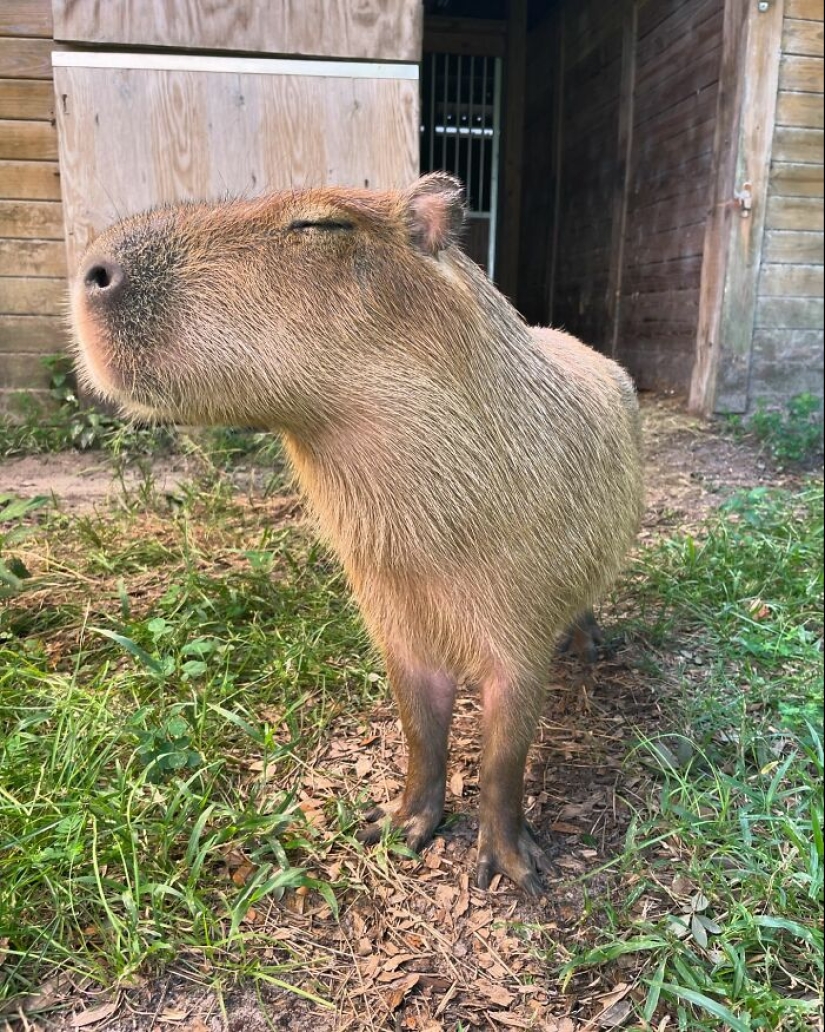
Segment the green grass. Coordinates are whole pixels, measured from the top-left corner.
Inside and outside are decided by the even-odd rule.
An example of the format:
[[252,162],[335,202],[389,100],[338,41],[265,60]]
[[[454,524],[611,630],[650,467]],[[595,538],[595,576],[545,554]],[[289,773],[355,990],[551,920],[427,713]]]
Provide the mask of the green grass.
[[728,418],[728,423],[739,438],[749,435],[760,443],[774,462],[779,465],[791,465],[810,464],[822,459],[823,445],[823,420],[821,399],[809,393],[802,393],[791,398],[784,407],[767,405],[760,402],[752,415],[748,417],[733,416]]
[[598,944],[575,954],[563,973],[567,979],[590,967],[612,963],[644,965],[636,1012],[642,1027],[654,1027],[661,1013],[670,1014],[679,1029],[713,1032],[821,1028],[823,963],[823,751],[822,742],[823,496],[821,480],[795,492],[758,489],[736,495],[709,523],[699,541],[689,536],[667,540],[642,555],[632,589],[641,609],[634,619],[663,657],[659,675],[676,697],[662,700],[666,709],[679,715],[659,738],[643,737],[629,763],[642,759],[657,777],[658,787],[631,825],[624,854],[610,865],[620,871],[619,905],[602,907],[598,923],[604,928]]
[[[308,993],[319,952],[296,941],[273,947],[259,915],[291,888],[307,894],[332,922],[352,883],[333,859],[338,845],[352,850],[352,802],[322,792],[323,821],[309,820],[300,780],[337,722],[363,723],[385,685],[335,564],[301,529],[280,522],[277,499],[241,497],[213,463],[210,475],[165,499],[147,488],[125,508],[85,516],[4,503],[0,559],[13,574],[0,616],[0,999],[33,992],[58,970],[106,984],[160,970],[171,961],[225,980],[295,981]],[[699,1031],[817,1028],[822,980],[822,484],[812,479],[797,491],[754,491],[734,496],[697,536],[668,539],[645,551],[620,590],[626,630],[651,660],[639,677],[656,686],[671,722],[658,737],[644,736],[627,758],[630,771],[647,771],[650,801],[637,809],[624,852],[606,865],[617,892],[594,894],[582,923],[585,944],[571,955],[564,943],[547,956],[548,977],[587,981],[591,967],[604,965],[610,979],[634,981],[635,1028],[667,1026]],[[215,446],[220,462],[248,461],[246,439],[227,432]]]
[[295,793],[301,771],[324,729],[342,712],[364,710],[381,685],[360,623],[342,588],[340,571],[319,548],[294,529],[264,529],[266,512],[242,505],[220,483],[190,496],[168,516],[126,512],[100,519],[51,514],[25,538],[30,579],[0,614],[0,938],[5,959],[0,970],[0,997],[31,991],[58,967],[107,983],[185,955],[271,979],[306,960],[268,962],[249,915],[290,888],[303,887],[336,908],[333,888],[319,867],[339,831],[352,822],[345,804],[329,799],[328,829],[323,836],[307,821]]

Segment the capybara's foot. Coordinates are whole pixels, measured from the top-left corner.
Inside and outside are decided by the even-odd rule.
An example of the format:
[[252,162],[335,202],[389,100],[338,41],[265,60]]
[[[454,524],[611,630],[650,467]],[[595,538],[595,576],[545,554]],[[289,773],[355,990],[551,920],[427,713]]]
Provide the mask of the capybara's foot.
[[525,824],[514,838],[505,836],[500,829],[486,829],[482,826],[480,831],[476,883],[482,889],[488,889],[495,874],[501,873],[512,881],[528,895],[540,897],[545,891],[541,876],[552,870],[549,860],[535,839],[529,827]]
[[592,610],[587,610],[576,619],[565,634],[559,646],[562,653],[571,654],[583,663],[592,664],[598,660],[600,646],[604,645],[604,635],[596,620]]
[[387,827],[399,831],[403,836],[408,847],[415,852],[419,852],[431,839],[443,815],[443,805],[433,801],[414,807],[406,804],[402,795],[397,800],[374,808],[365,815],[366,826],[356,833],[357,840],[367,845],[378,843]]

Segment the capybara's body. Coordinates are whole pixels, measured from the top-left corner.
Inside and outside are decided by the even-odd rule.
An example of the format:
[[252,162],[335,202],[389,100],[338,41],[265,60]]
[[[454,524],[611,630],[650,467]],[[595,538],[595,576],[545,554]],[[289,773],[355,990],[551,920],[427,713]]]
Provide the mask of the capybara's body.
[[181,421],[265,427],[280,431],[321,530],[344,564],[370,633],[384,655],[409,745],[409,771],[403,798],[373,816],[388,815],[416,849],[431,836],[443,811],[448,733],[457,682],[473,682],[483,691],[483,737],[478,879],[483,886],[500,870],[530,892],[539,891],[544,859],[522,819],[524,764],[540,712],[546,670],[558,633],[585,611],[613,579],[636,532],[642,506],[638,414],[633,388],[621,368],[561,331],[529,328],[454,242],[463,214],[459,184],[437,173],[398,193],[322,190],[276,195],[256,201],[171,208],[130,219],[112,228],[90,248],[73,289],[73,311],[83,374],[96,389],[132,413]]

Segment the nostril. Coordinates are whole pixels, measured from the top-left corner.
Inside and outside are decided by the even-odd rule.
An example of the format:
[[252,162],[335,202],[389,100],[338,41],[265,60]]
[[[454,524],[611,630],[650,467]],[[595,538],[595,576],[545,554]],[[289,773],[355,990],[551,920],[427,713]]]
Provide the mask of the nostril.
[[88,290],[104,291],[111,292],[119,286],[124,280],[124,275],[122,267],[113,261],[102,260],[96,262],[88,268],[84,276],[84,284]]

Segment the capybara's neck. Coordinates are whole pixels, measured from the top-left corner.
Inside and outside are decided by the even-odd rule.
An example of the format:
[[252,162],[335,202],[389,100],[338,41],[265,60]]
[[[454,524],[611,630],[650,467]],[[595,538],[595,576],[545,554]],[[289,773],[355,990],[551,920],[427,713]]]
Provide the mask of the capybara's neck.
[[[541,466],[545,443],[531,439],[531,428],[546,425],[525,413],[524,404],[546,404],[554,374],[517,312],[493,289],[480,269],[458,252],[451,253],[447,275],[455,278],[454,304],[446,310],[440,305],[438,323],[431,318],[424,339],[419,319],[416,339],[393,341],[387,362],[378,358],[348,371],[334,388],[334,403],[323,420],[314,419],[285,433],[286,446],[301,483],[325,535],[344,558],[357,555],[379,564],[413,565],[419,555],[431,562],[462,562],[462,541],[455,528],[472,538],[499,531],[503,520],[517,521],[520,513],[506,511],[516,497],[508,480],[534,465]],[[412,292],[410,322],[415,326],[417,305],[428,301]]]

